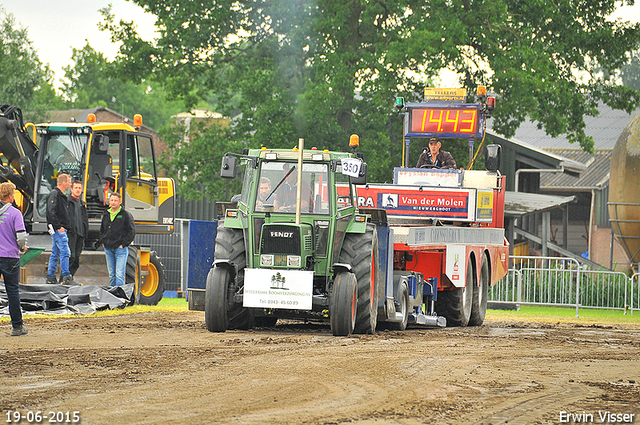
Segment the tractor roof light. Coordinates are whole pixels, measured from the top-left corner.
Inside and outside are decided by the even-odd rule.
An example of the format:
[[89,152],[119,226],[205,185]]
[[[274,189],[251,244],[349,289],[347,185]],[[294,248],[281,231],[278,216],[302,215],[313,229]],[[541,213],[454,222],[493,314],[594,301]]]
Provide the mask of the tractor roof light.
[[93,113],[89,113],[87,117],[87,122],[90,123],[96,123],[97,121],[96,115]]
[[134,126],[137,127],[141,127],[143,123],[142,115],[140,114],[135,114],[134,117],[133,122],[134,120]]
[[349,145],[351,148],[355,148],[359,147],[359,136],[356,134],[352,134],[350,137]]
[[402,109],[403,111],[405,105],[403,97],[397,97],[396,100],[395,107],[397,108],[398,112],[402,112]]

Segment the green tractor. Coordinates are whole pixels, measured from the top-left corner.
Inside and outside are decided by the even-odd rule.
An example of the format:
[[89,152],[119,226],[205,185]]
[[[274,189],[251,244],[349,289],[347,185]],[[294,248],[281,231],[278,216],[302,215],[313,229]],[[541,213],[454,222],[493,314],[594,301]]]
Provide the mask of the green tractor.
[[[254,326],[273,326],[279,318],[328,319],[334,336],[375,332],[381,291],[384,298],[384,273],[379,273],[378,254],[378,233],[370,215],[359,214],[357,210],[355,184],[366,184],[366,165],[359,154],[311,150],[303,150],[301,139],[300,150],[246,150],[242,155],[227,153],[222,160],[221,178],[235,178],[244,167],[243,187],[236,208],[224,210],[224,218],[218,225],[213,264],[207,276],[204,306],[207,330],[221,333],[229,329],[248,329]],[[357,146],[357,140],[352,137],[352,144]]]

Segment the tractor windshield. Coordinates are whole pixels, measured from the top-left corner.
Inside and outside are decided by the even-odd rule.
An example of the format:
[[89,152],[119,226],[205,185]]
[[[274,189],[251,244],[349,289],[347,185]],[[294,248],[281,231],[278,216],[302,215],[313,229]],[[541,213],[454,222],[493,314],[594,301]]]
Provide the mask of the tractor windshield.
[[[256,212],[269,211],[291,213],[295,213],[297,190],[297,180],[298,174],[297,163],[273,161],[274,162],[261,162],[260,177],[258,181],[258,191],[256,196],[255,207]],[[301,212],[311,214],[329,214],[328,163],[304,163],[302,170],[301,199]]]

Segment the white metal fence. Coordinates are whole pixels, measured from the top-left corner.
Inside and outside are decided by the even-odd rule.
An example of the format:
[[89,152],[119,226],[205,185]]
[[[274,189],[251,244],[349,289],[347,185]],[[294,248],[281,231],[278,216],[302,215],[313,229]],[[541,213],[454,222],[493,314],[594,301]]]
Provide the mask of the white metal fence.
[[621,272],[590,270],[578,263],[575,259],[554,257],[511,256],[509,271],[501,281],[489,290],[489,301],[522,304],[575,307],[577,316],[580,307],[627,310],[631,312],[640,309],[640,281],[638,272],[631,277]]

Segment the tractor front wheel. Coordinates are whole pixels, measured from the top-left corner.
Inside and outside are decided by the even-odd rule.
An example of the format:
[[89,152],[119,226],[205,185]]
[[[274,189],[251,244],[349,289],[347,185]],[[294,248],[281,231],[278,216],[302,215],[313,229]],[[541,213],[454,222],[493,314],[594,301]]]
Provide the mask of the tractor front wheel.
[[346,271],[337,274],[334,280],[333,289],[330,302],[330,326],[334,336],[346,336],[351,335],[354,330],[356,321],[357,297],[357,282],[354,274]]
[[229,271],[221,267],[214,267],[209,272],[206,281],[205,306],[205,321],[207,329],[211,332],[225,332],[229,325],[227,303],[227,297],[230,278]]

